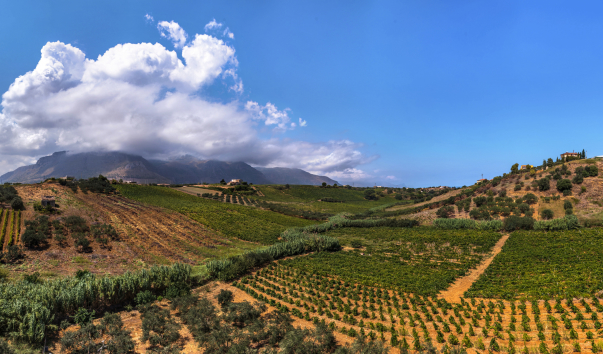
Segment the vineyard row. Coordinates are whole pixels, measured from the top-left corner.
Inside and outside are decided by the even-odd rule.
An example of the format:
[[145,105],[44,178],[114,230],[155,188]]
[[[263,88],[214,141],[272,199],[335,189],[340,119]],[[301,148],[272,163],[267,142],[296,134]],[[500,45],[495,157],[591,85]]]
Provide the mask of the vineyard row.
[[15,211],[7,209],[2,209],[0,216],[0,242],[1,250],[6,251],[9,247],[18,243],[21,231],[21,211]]

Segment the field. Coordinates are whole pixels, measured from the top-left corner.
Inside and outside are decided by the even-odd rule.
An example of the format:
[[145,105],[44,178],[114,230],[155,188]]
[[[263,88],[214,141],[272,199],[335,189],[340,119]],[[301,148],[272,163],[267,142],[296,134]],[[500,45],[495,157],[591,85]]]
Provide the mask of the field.
[[[393,194],[386,194],[378,200],[368,200],[364,199],[364,190],[349,189],[341,187],[335,188],[323,188],[316,186],[309,186],[291,185],[289,189],[285,189],[280,186],[262,185],[256,187],[265,196],[261,197],[251,197],[258,200],[283,204],[290,208],[309,211],[335,214],[343,212],[358,213],[365,211],[371,208],[391,203],[399,202],[394,198]],[[324,202],[318,201],[325,198],[331,198],[340,202]]]
[[370,286],[395,287],[405,292],[423,295],[434,295],[448,287],[457,277],[465,275],[467,271],[477,265],[501,237],[500,233],[474,230],[438,230],[430,228],[401,228],[377,227],[368,229],[346,228],[325,232],[326,235],[338,238],[343,245],[354,245],[363,247],[342,252],[332,253],[320,253],[288,260],[282,264],[308,272],[329,276],[337,276],[343,279]]
[[272,266],[249,277],[245,277],[236,285],[256,298],[267,302],[272,306],[285,310],[297,317],[317,323],[323,321],[340,332],[352,337],[357,337],[362,333],[369,336],[384,339],[398,348],[403,347],[414,352],[424,350],[428,341],[438,348],[445,343],[450,346],[462,346],[471,353],[494,352],[558,353],[576,351],[598,352],[603,344],[596,334],[601,327],[600,319],[603,314],[603,308],[598,299],[586,299],[579,301],[543,302],[517,302],[482,300],[473,300],[454,304],[439,299],[408,294],[398,289],[387,290],[324,276],[286,266],[282,260],[277,266]]
[[498,255],[482,277],[470,288],[467,295],[480,297],[503,298],[515,298],[523,296],[542,299],[551,298],[567,298],[597,295],[603,290],[603,274],[601,270],[601,259],[603,259],[603,229],[588,229],[560,232],[536,232],[532,231],[514,232],[503,248],[502,252]]
[[5,210],[0,210],[0,250],[7,251],[9,246],[15,245],[19,243],[19,237],[21,229],[21,211]]
[[268,211],[201,198],[174,190],[162,187],[127,185],[119,185],[118,189],[124,197],[179,212],[200,223],[226,236],[263,244],[271,244],[276,242],[280,234],[289,227],[307,226],[316,222],[283,215]]

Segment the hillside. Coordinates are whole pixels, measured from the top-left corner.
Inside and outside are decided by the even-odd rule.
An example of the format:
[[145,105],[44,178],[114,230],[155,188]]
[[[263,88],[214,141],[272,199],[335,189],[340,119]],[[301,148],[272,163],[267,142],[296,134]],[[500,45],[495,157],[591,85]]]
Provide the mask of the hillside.
[[[204,182],[217,183],[221,180],[241,179],[250,183],[259,184],[281,183],[319,185],[325,182],[332,184],[337,182],[325,177],[317,176],[298,169],[277,168],[257,169],[243,162],[228,162],[212,160],[201,160],[191,156],[185,156],[165,161],[161,160],[147,160],[140,156],[118,152],[92,152],[71,154],[63,151],[39,159],[34,165],[24,166],[0,176],[1,181],[15,183],[36,183],[52,177],[57,178],[69,176],[79,179],[103,175],[112,179],[130,181],[147,184],[157,183],[187,184]],[[276,180],[268,178],[262,171],[264,171]]]

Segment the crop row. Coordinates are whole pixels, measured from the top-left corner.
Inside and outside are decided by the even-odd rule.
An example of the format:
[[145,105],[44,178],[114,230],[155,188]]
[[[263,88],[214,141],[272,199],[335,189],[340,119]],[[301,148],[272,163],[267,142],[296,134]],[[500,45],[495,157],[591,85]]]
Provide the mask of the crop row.
[[6,210],[2,210],[0,218],[0,251],[2,251],[3,246],[6,245],[6,248],[19,242],[18,238],[20,234],[21,211]]
[[466,297],[516,298],[522,296],[541,299],[554,298],[565,298],[589,296],[600,293],[603,288],[603,275],[601,271],[601,260],[603,256],[603,229],[583,229],[579,230],[548,232],[520,231],[512,233],[502,250],[495,258],[492,263],[478,280],[466,293]]
[[227,236],[265,244],[272,244],[278,241],[279,235],[289,227],[296,227],[310,225],[312,221],[291,217],[255,208],[251,208],[234,204],[229,204],[197,197],[167,188],[148,186],[124,185],[116,185],[123,196],[139,201],[179,212]]
[[602,327],[600,320],[603,307],[598,299],[575,301],[518,302],[462,300],[460,304],[452,304],[440,299],[406,294],[399,290],[376,288],[302,272],[280,265],[266,268],[255,275],[243,278],[235,285],[259,299],[301,318],[315,322],[327,322],[331,327],[351,336],[362,334],[376,336],[375,332],[380,333],[381,338],[387,335],[391,344],[398,346],[413,343],[415,351],[426,343],[446,343],[484,350],[486,346],[495,351],[500,350],[503,342],[508,343],[507,350],[521,344],[526,347],[562,348],[567,345],[598,350],[600,344],[595,342],[596,334]]
[[285,261],[287,265],[306,271],[328,276],[337,276],[347,280],[373,286],[393,286],[401,288],[406,292],[424,295],[434,295],[445,289],[457,278],[466,274],[468,270],[479,264],[501,236],[497,232],[474,230],[441,230],[423,227],[408,228],[380,227],[372,227],[369,232],[356,228],[341,228],[326,232],[327,236],[338,238],[342,244],[349,244],[353,247],[360,247],[354,250],[334,253],[317,253],[304,257],[299,257]]

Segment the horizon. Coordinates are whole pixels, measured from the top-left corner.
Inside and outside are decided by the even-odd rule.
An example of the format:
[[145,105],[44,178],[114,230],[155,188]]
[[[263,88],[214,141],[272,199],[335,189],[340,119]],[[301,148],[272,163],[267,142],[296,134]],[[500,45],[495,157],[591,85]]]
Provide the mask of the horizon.
[[385,2],[379,3],[243,3],[121,3],[113,0],[100,4],[67,2],[54,4],[6,3],[0,34],[1,90],[0,130],[5,138],[0,145],[0,175],[61,150],[79,152],[108,150],[161,159],[189,154],[200,159],[244,162],[253,166],[298,168],[348,185],[410,187],[473,185],[482,176],[489,179],[509,171],[512,164],[541,166],[543,159],[556,159],[561,153],[586,150],[588,158],[601,155],[601,90],[603,47],[597,43],[603,32],[596,14],[603,10],[603,4],[591,1],[572,7],[560,2],[440,3]]

